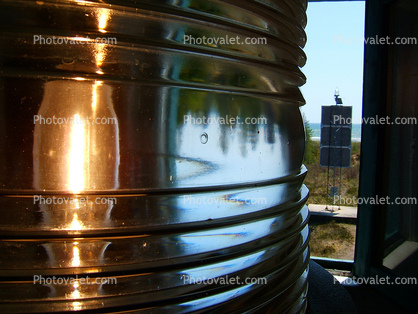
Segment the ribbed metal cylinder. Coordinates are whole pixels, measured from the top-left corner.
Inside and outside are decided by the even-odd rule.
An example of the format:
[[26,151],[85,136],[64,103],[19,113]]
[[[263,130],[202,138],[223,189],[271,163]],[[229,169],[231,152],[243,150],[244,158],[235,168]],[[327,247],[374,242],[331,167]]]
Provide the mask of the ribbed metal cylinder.
[[299,106],[305,102],[298,88],[306,81],[299,68],[305,63],[304,47],[307,0],[178,1],[168,0],[43,1],[11,0],[0,3],[0,251],[0,310],[13,313],[78,311],[138,313],[303,313],[306,308],[308,264],[307,188],[302,184],[307,170],[302,164],[305,136]]

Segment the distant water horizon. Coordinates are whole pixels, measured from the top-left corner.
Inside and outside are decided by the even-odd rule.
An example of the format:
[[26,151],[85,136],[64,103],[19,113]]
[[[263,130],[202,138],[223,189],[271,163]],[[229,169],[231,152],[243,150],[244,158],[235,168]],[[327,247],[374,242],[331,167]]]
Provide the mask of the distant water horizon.
[[[352,142],[360,142],[361,140],[361,124],[352,124],[352,129],[351,138]],[[320,141],[321,129],[321,123],[309,123],[309,125],[313,132],[312,136],[312,140],[315,141]]]

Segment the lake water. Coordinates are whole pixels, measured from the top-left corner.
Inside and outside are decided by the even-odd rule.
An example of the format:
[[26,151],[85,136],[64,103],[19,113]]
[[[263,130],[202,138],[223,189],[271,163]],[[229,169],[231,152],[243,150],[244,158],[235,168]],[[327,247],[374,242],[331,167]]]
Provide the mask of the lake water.
[[[361,124],[352,124],[352,131],[351,136],[352,142],[360,142],[361,140]],[[313,132],[312,139],[314,141],[320,141],[321,128],[321,124],[319,123],[309,123],[309,125],[311,128]]]

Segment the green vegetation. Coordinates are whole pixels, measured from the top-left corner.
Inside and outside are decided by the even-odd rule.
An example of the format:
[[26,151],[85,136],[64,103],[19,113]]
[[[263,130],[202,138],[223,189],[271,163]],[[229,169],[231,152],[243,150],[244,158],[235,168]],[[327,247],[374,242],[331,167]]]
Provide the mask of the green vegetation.
[[[319,167],[320,146],[319,142],[312,141],[311,137],[312,131],[305,116],[303,116],[306,132],[306,142],[304,163],[308,169],[308,173],[305,182],[310,191],[310,196],[307,204],[332,204],[332,198],[327,195],[327,167]],[[342,168],[341,181],[341,198],[357,198],[358,194],[359,171],[360,165],[360,142],[352,142],[352,147],[351,168]],[[335,185],[339,185],[339,170],[337,170],[338,175],[336,180]],[[334,169],[330,168],[330,174],[332,178],[333,170]],[[328,183],[332,186],[333,182]]]
[[334,258],[353,259],[354,255],[355,232],[356,226],[353,224],[337,223],[334,221],[324,224],[318,224],[310,223],[309,225],[311,236],[310,244],[311,256]]
[[313,132],[306,117],[304,113],[302,115],[305,127],[306,138],[304,159],[303,161],[305,165],[309,164],[314,164],[315,162],[319,163],[319,151],[317,147],[315,146],[316,142],[312,141],[312,136]]

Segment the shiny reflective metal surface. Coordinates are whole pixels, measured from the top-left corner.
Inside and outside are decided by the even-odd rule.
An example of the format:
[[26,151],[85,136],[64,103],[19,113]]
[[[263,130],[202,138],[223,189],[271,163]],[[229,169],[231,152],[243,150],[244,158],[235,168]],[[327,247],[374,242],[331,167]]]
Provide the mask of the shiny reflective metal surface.
[[[297,313],[305,311],[309,254],[306,199],[309,191],[302,185],[307,170],[302,164],[304,149],[304,129],[299,107],[305,102],[298,88],[306,81],[300,70],[306,58],[302,50],[305,43],[306,0],[230,1],[146,1],[61,1],[0,1],[0,211],[0,304],[2,311],[15,313],[85,310],[108,312],[175,313],[203,312],[236,313]],[[267,44],[192,44],[182,42],[185,36],[227,38],[266,37]],[[185,278],[233,278],[267,278],[267,283],[226,284],[185,282]],[[80,41],[84,44],[38,44],[34,36]],[[74,283],[33,283],[35,277],[69,279],[78,276]],[[92,278],[112,277],[118,279],[116,284],[82,282],[88,276]],[[115,43],[93,43],[95,37],[117,38]],[[41,118],[60,119],[61,123],[41,123]],[[206,117],[218,123],[190,123]],[[235,123],[220,123],[233,117]],[[60,204],[42,200],[60,199]],[[84,123],[61,122],[77,120]],[[107,197],[111,202],[101,203]]]

